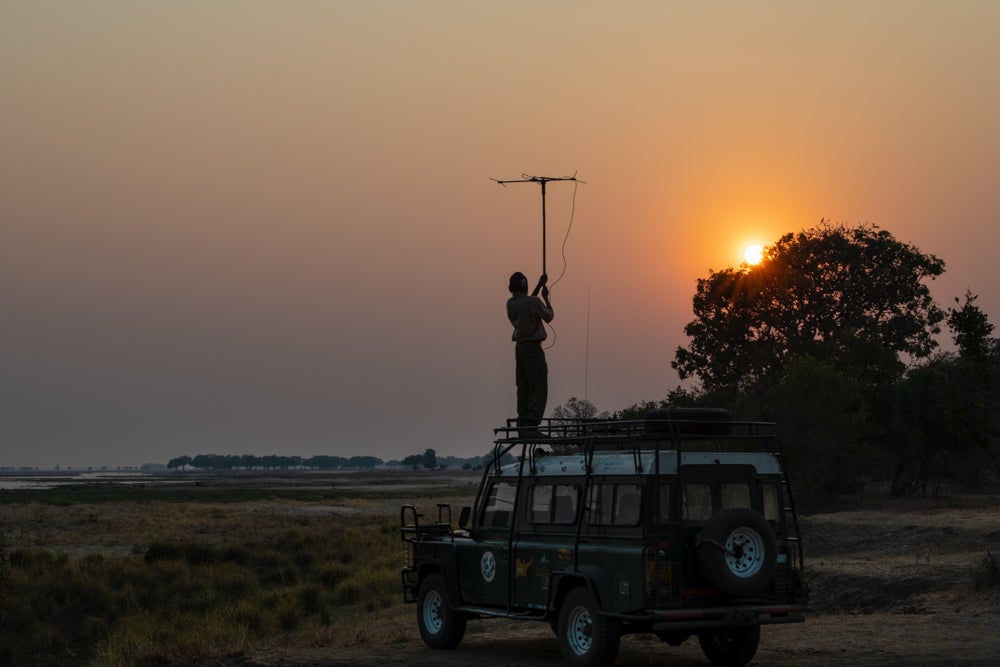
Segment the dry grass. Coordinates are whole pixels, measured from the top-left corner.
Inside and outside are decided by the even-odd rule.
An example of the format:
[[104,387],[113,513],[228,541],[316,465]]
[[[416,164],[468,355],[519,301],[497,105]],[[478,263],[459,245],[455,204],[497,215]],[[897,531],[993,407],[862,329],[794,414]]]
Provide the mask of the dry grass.
[[[189,502],[155,498],[139,500],[125,493],[120,503],[106,497],[95,503],[24,502],[0,504],[0,523],[8,538],[9,565],[1,574],[10,578],[10,593],[0,634],[0,663],[126,665],[192,662],[280,647],[399,641],[412,621],[401,603],[398,480],[384,498],[370,488],[360,498],[337,494],[336,500],[278,498],[271,500]],[[435,497],[440,485],[409,490],[409,494]],[[453,499],[461,504],[471,501],[471,495]]]

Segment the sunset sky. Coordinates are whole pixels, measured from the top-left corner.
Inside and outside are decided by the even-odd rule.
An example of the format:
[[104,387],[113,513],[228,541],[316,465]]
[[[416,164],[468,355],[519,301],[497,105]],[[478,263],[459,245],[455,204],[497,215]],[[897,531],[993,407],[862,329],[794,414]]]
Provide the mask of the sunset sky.
[[744,247],[827,221],[875,224],[945,261],[947,271],[931,288],[944,308],[970,288],[994,323],[1000,322],[1000,287],[995,279],[1000,205],[1000,1],[669,2],[288,1],[63,2],[7,0],[0,7],[0,292],[4,334],[0,355],[0,466],[140,465],[186,454],[372,454],[389,460],[434,447],[440,456],[486,454],[496,426],[514,413],[514,358],[504,306],[509,273],[521,269],[533,283],[542,268],[540,191],[535,184],[500,186],[489,179],[579,175],[571,230],[572,182],[548,185],[548,263],[555,313],[549,409],[576,395],[607,411],[662,397],[680,382],[669,363],[688,323],[696,279],[742,261]]

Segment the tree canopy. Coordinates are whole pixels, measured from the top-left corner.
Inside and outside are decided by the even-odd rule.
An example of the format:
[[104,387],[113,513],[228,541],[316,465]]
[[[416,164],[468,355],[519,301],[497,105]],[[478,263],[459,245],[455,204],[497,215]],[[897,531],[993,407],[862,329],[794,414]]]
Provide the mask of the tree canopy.
[[695,319],[684,327],[691,344],[678,348],[672,365],[683,379],[697,375],[707,389],[728,387],[743,388],[759,384],[766,376],[779,372],[786,361],[802,353],[833,361],[851,354],[869,342],[885,350],[919,359],[928,356],[937,344],[934,337],[945,314],[935,303],[925,279],[933,279],[945,271],[943,261],[895,238],[892,234],[871,224],[853,227],[821,221],[818,227],[782,236],[774,245],[767,247],[761,264],[709,272],[709,277],[698,280],[693,303]]

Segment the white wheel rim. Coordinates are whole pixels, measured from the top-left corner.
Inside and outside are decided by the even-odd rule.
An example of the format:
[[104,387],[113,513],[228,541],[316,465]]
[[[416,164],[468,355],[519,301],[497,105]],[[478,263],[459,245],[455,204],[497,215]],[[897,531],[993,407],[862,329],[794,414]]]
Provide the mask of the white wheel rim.
[[440,632],[444,624],[441,612],[443,600],[440,594],[436,591],[430,591],[425,598],[423,606],[423,620],[425,628],[432,634],[436,634]]
[[739,578],[750,578],[757,574],[763,567],[766,555],[763,539],[757,531],[748,527],[743,527],[735,530],[728,537],[725,546],[725,561],[730,572]]
[[592,635],[592,619],[590,613],[586,608],[577,606],[570,614],[567,631],[567,640],[575,655],[586,655],[590,650],[593,642]]

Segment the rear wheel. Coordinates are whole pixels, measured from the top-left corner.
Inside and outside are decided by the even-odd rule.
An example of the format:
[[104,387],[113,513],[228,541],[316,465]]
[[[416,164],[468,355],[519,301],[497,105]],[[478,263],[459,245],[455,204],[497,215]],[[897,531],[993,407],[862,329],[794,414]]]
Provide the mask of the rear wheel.
[[724,666],[742,666],[750,662],[754,656],[758,647],[760,638],[760,626],[751,626],[735,628],[722,628],[699,632],[699,641],[704,654],[713,665]]
[[437,649],[453,649],[460,643],[465,634],[467,618],[463,613],[453,610],[449,605],[446,584],[442,574],[432,574],[425,579],[420,587],[417,600],[417,619],[419,631],[422,639],[429,647]]
[[612,665],[619,649],[620,639],[620,630],[618,622],[600,615],[592,594],[586,587],[579,587],[572,590],[566,597],[560,610],[559,635],[560,647],[567,665],[578,666]]

